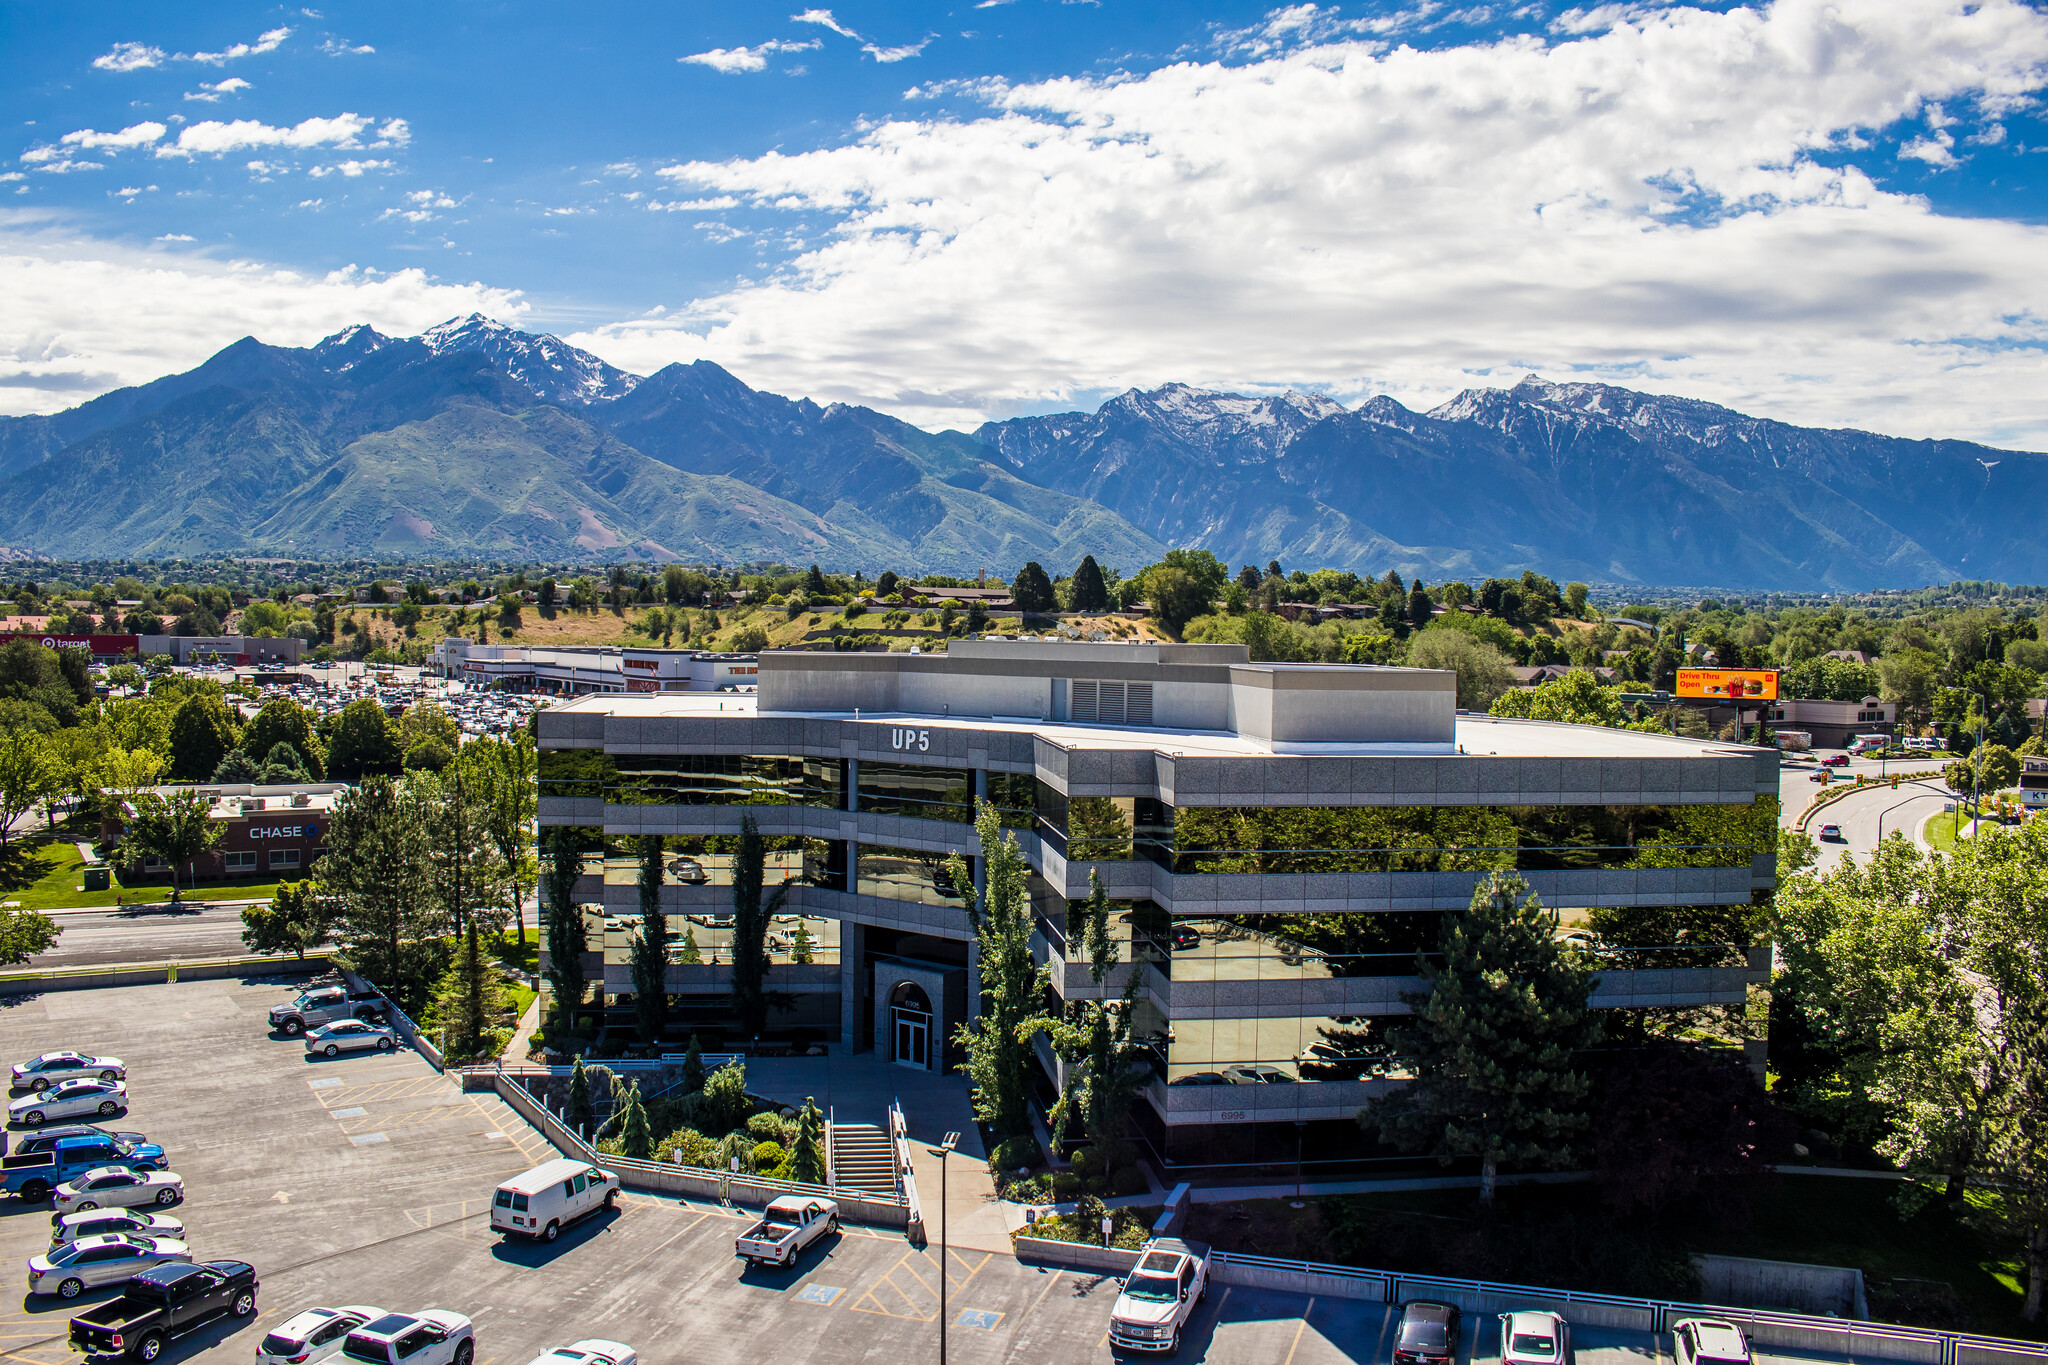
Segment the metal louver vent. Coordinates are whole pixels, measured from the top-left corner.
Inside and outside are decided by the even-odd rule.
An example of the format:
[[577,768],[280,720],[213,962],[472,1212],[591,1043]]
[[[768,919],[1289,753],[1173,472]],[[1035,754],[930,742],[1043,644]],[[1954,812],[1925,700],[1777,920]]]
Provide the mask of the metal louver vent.
[[1119,682],[1101,682],[1098,720],[1103,723],[1120,725],[1125,723],[1126,700],[1125,685]]
[[1070,718],[1077,722],[1095,722],[1098,718],[1098,690],[1096,682],[1089,680],[1071,680],[1070,685]]
[[1148,683],[1130,683],[1126,693],[1126,722],[1134,726],[1152,726],[1153,698],[1153,685]]

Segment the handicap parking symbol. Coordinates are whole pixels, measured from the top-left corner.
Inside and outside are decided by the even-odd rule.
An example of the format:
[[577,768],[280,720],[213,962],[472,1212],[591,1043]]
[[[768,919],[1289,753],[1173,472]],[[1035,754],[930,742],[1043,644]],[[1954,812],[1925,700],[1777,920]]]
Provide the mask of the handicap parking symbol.
[[845,1291],[841,1288],[819,1284],[811,1284],[802,1289],[796,1296],[797,1301],[829,1306]]
[[971,1309],[962,1311],[954,1321],[957,1326],[987,1331],[995,1330],[1004,1315],[1001,1311]]

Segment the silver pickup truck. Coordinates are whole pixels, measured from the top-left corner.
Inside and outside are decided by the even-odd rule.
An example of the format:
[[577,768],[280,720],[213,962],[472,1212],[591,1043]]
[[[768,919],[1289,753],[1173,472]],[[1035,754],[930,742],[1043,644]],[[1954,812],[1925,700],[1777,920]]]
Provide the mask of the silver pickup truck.
[[380,1019],[386,1006],[383,997],[374,991],[352,991],[339,985],[308,988],[289,1004],[273,1008],[267,1013],[270,1027],[289,1036],[299,1036],[309,1029],[342,1019],[351,1018],[370,1020]]
[[839,1209],[835,1201],[819,1197],[783,1196],[768,1204],[763,1219],[736,1238],[736,1255],[746,1260],[749,1265],[770,1264],[786,1267],[793,1265],[799,1253],[807,1246],[838,1229]]

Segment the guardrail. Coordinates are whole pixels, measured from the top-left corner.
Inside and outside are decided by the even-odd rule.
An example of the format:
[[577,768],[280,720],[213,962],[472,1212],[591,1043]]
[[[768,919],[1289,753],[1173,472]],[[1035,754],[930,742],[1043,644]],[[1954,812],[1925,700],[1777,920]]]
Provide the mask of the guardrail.
[[822,1194],[838,1203],[843,1219],[891,1227],[906,1227],[909,1209],[901,1200],[882,1199],[868,1192],[787,1181],[747,1173],[724,1174],[707,1169],[616,1156],[599,1152],[579,1137],[568,1124],[517,1082],[516,1073],[483,1069],[462,1073],[466,1089],[471,1081],[488,1079],[497,1093],[564,1154],[618,1172],[625,1187],[648,1192],[763,1205],[784,1194]]
[[888,1112],[889,1136],[893,1161],[897,1174],[897,1187],[907,1212],[906,1235],[910,1240],[921,1242],[924,1238],[924,1223],[909,1148],[906,1120],[899,1099],[893,1099]]
[[[1395,1304],[1418,1298],[1448,1302],[1473,1315],[1529,1309],[1556,1311],[1572,1322],[1661,1334],[1684,1316],[1706,1316],[1741,1324],[1753,1345],[1801,1354],[1908,1362],[1912,1365],[2039,1365],[2048,1359],[2048,1343],[1992,1337],[1841,1318],[1422,1275],[1214,1251],[1209,1264],[1210,1283]],[[1139,1252],[1019,1236],[1014,1241],[1020,1259],[1104,1273],[1125,1274]]]
[[445,1071],[445,1060],[439,1048],[426,1040],[413,1020],[384,992],[371,981],[359,975],[345,965],[338,965],[338,969],[351,990],[372,992],[379,996],[387,1020],[412,1048],[439,1071]]
[[330,955],[322,953],[303,958],[256,955],[160,963],[86,966],[0,973],[0,995],[30,993],[47,990],[91,989],[112,986],[173,983],[183,980],[229,979],[260,969],[266,973],[317,974],[331,969]]

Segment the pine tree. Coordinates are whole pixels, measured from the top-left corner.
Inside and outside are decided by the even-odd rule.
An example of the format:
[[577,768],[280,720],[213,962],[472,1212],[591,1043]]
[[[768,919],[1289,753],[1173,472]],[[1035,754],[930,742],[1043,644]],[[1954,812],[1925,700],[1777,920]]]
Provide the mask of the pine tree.
[[550,1034],[573,1033],[575,1009],[582,1004],[586,988],[581,956],[588,942],[581,910],[574,900],[575,885],[582,872],[582,853],[572,829],[558,829],[551,832],[546,879],[546,932],[550,961],[549,974],[554,996],[554,1020],[548,1025]]
[[823,1117],[811,1096],[807,1098],[797,1118],[797,1134],[790,1160],[790,1178],[795,1182],[821,1185],[826,1182],[827,1174],[823,1140]]
[[682,943],[678,953],[678,961],[684,965],[699,965],[703,962],[701,950],[694,937],[694,927],[686,922]]
[[464,929],[462,948],[440,984],[436,1000],[438,1014],[444,1028],[445,1053],[452,1058],[474,1057],[487,1050],[493,1016],[503,1007],[504,995],[496,970],[482,951],[476,922],[473,917]]
[[511,875],[490,830],[490,814],[484,792],[466,764],[451,761],[440,774],[413,773],[404,780],[416,790],[432,817],[428,835],[428,864],[433,893],[442,914],[457,936],[479,915],[489,918],[488,931],[494,933],[502,930],[500,919]]
[[669,942],[666,916],[660,902],[664,874],[662,839],[658,836],[644,836],[640,841],[639,897],[642,923],[633,943],[631,963],[637,1027],[643,1042],[658,1043],[667,1029],[667,977]]
[[584,1066],[583,1056],[579,1053],[575,1056],[569,1084],[565,1118],[571,1129],[580,1135],[586,1136],[591,1133],[594,1122],[594,1114],[588,1074]]
[[706,1078],[702,1058],[701,1044],[698,1035],[693,1031],[683,1065],[682,1089],[686,1095],[696,1094],[704,1088]]
[[322,894],[334,897],[338,906],[336,937],[352,967],[395,995],[405,1008],[416,1008],[445,961],[441,936],[448,929],[434,890],[429,864],[430,811],[422,805],[418,787],[375,776],[340,795],[328,826],[328,847],[314,873]]
[[1441,966],[1424,958],[1418,967],[1431,989],[1402,996],[1413,1011],[1413,1023],[1394,1032],[1393,1047],[1415,1071],[1412,1083],[1360,1112],[1359,1123],[1406,1150],[1426,1150],[1446,1163],[1459,1156],[1476,1156],[1480,1163],[1480,1202],[1490,1208],[1500,1164],[1557,1165],[1572,1159],[1573,1142],[1588,1129],[1589,1077],[1574,1067],[1574,1052],[1595,1042],[1600,1030],[1586,1009],[1596,973],[1558,945],[1554,921],[1519,877],[1496,873],[1477,888],[1467,910],[1445,918],[1440,940]]
[[1407,607],[1408,618],[1411,625],[1418,629],[1425,627],[1430,623],[1433,610],[1433,604],[1420,578],[1416,578],[1408,594]]
[[1017,610],[1027,613],[1048,612],[1055,609],[1057,603],[1051,579],[1037,561],[1030,561],[1025,564],[1012,584],[1012,598]]
[[780,909],[787,896],[787,883],[780,887],[763,903],[766,846],[751,815],[744,815],[732,870],[734,915],[731,950],[733,999],[745,1034],[757,1037],[766,1025],[767,1007],[765,987],[769,964],[766,946],[768,922]]
[[[975,826],[986,871],[985,889],[979,897],[969,896],[968,915],[978,940],[983,1007],[982,1014],[960,1025],[954,1037],[968,1054],[961,1067],[974,1086],[973,1103],[976,1116],[993,1127],[999,1139],[1029,1132],[1032,1054],[1031,1037],[1042,1024],[1041,1004],[1050,985],[1050,974],[1032,959],[1025,862],[1014,836],[1002,828],[994,805],[978,800]],[[965,860],[956,854],[947,863],[955,886],[966,888],[974,884]]]
[[643,1160],[652,1159],[654,1139],[640,1095],[638,1081],[628,1083],[625,1091],[620,1122],[621,1154],[626,1157]]
[[796,928],[792,936],[791,955],[792,963],[800,965],[811,965],[814,960],[814,940],[803,919],[799,918]]

